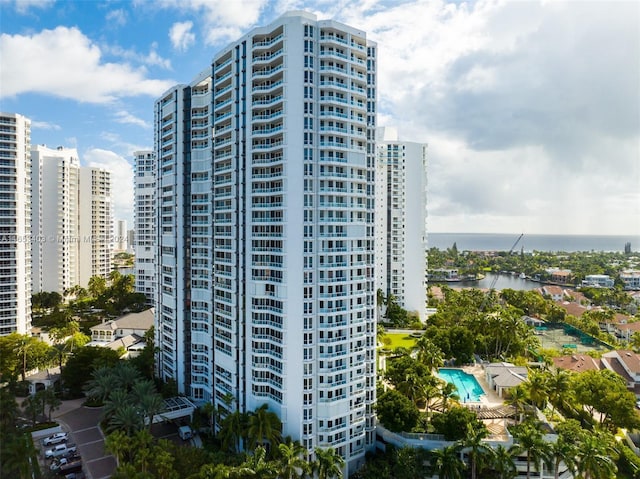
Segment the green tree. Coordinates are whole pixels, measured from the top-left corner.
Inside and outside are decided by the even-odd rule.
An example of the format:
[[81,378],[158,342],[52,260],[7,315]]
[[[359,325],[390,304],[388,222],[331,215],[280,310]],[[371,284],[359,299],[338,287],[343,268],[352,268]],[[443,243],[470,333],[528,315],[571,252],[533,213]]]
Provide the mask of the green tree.
[[110,418],[107,428],[109,432],[117,430],[120,430],[131,436],[144,428],[144,423],[143,418],[138,408],[131,404],[127,404],[114,411],[113,415]]
[[417,357],[418,361],[426,366],[430,370],[437,369],[441,367],[444,363],[442,352],[438,346],[427,336],[424,334],[416,341]]
[[278,460],[278,479],[292,479],[300,477],[309,472],[310,470],[309,464],[304,457],[306,450],[297,442],[289,442],[278,444],[279,457]]
[[262,446],[257,446],[252,455],[249,455],[243,465],[253,472],[256,479],[274,479],[277,473],[277,468],[275,463],[267,460],[267,450]]
[[577,459],[578,470],[582,475],[584,479],[607,479],[616,477],[617,467],[613,458],[614,454],[614,450],[612,446],[610,435],[602,433],[586,434],[580,443]]
[[268,410],[268,404],[263,404],[250,415],[248,421],[248,429],[247,433],[249,446],[253,449],[258,446],[264,446],[269,447],[277,444],[282,440],[281,433],[282,425],[278,416],[273,412]]
[[345,465],[344,459],[338,454],[336,450],[331,448],[325,449],[319,448],[315,448],[315,453],[316,459],[313,465],[313,470],[317,475],[317,479],[341,479],[343,476],[343,469]]
[[469,458],[471,469],[471,479],[476,479],[478,471],[491,462],[493,451],[491,447],[487,445],[484,441],[488,436],[488,431],[484,428],[475,428],[470,424],[468,424],[466,436],[459,442],[464,451],[467,451]]
[[430,467],[432,474],[437,474],[440,479],[462,479],[466,466],[460,457],[460,446],[456,444],[456,445],[447,446],[442,449],[435,449],[431,451],[431,467]]
[[62,370],[61,376],[64,384],[72,397],[82,397],[85,385],[91,377],[93,370],[102,366],[113,366],[117,364],[119,360],[119,356],[117,352],[109,348],[95,347],[85,346],[75,351],[69,358],[65,366]]
[[379,396],[376,407],[376,409],[379,421],[390,431],[399,432],[403,431],[407,432],[412,430],[416,425],[420,416],[420,413],[416,405],[409,399],[401,393],[395,390],[391,389]]
[[45,407],[48,408],[48,421],[51,422],[52,418],[52,413],[60,407],[62,403],[60,399],[56,393],[53,387],[49,387],[42,391],[43,394],[42,400]]
[[246,415],[238,411],[235,411],[228,414],[221,422],[221,426],[218,435],[224,449],[234,452],[239,452],[241,448],[241,443],[244,431],[246,430],[245,425],[247,421]]
[[513,434],[522,451],[526,451],[527,457],[527,470],[526,475],[527,479],[531,478],[531,463],[533,463],[535,470],[540,471],[542,464],[546,464],[550,469],[551,465],[551,451],[550,444],[545,441],[539,427],[539,423],[529,421],[521,424],[513,429]]
[[431,424],[436,432],[444,435],[445,440],[450,441],[454,441],[461,440],[468,436],[470,428],[474,431],[479,434],[479,431],[485,430],[486,426],[480,421],[475,413],[467,408],[459,407],[454,407],[443,413],[434,413],[431,419]]
[[38,394],[27,396],[27,398],[21,402],[21,404],[25,414],[30,418],[34,427],[37,422],[38,415],[41,414],[43,407],[43,400],[42,395]]
[[500,444],[494,450],[492,457],[491,468],[496,474],[496,479],[512,479],[519,475],[514,461],[518,453],[517,448],[507,448]]

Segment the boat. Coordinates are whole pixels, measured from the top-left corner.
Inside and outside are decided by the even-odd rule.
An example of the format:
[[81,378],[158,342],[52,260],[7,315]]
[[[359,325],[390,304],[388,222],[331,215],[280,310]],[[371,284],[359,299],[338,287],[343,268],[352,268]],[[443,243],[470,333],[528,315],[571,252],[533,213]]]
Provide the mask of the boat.
[[525,274],[526,273],[520,273],[519,278],[521,279],[525,279],[527,278]]

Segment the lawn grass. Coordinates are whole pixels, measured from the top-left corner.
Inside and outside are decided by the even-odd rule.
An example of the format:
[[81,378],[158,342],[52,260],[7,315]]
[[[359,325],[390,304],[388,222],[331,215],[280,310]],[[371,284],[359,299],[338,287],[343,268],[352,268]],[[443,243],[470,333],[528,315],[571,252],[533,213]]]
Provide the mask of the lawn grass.
[[[415,345],[416,339],[405,333],[385,333],[382,340],[384,345],[383,348],[393,350],[399,347],[403,347],[408,349],[412,349]],[[391,342],[389,343],[383,338],[389,338]]]

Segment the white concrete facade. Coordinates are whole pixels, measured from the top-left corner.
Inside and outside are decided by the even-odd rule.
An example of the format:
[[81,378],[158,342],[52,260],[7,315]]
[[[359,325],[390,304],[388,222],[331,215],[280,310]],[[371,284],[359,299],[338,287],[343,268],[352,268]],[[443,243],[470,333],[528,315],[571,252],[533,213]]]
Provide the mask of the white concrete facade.
[[146,295],[149,304],[155,304],[156,282],[156,207],[155,203],[156,195],[156,167],[154,151],[134,151],[135,170],[134,185],[135,196],[134,205],[134,239],[132,243],[135,258],[135,290]]
[[212,66],[188,85],[175,86],[155,102],[157,176],[158,258],[157,334],[160,376],[177,380],[180,390],[197,401],[210,401],[224,407],[223,397],[229,392],[235,398],[234,408],[250,411],[266,403],[283,421],[283,434],[299,440],[310,452],[315,447],[332,447],[347,459],[348,468],[358,467],[374,443],[375,363],[375,332],[374,215],[376,47],[362,31],[303,12],[291,12],[265,27],[257,28],[215,55]]
[[31,258],[31,242],[32,238],[31,223],[31,120],[21,115],[10,113],[0,113],[0,335],[14,333],[27,334],[31,328],[31,289],[32,285]]
[[79,262],[78,197],[80,164],[77,150],[73,148],[49,148],[44,145],[34,145],[31,151],[32,165],[32,232],[38,240],[32,243],[33,275],[33,292],[56,292],[63,294],[68,289],[79,283]]
[[94,167],[81,167],[80,172],[79,192],[78,196],[79,206],[79,258],[80,268],[78,284],[85,288],[92,276],[102,276],[107,277],[111,271],[112,242],[113,238],[113,226],[111,192],[111,173],[106,169]]
[[416,311],[422,320],[426,320],[427,230],[427,144],[399,141],[396,129],[387,127],[377,129],[376,204],[376,289],[381,289],[386,296],[394,295],[399,305],[409,311]]

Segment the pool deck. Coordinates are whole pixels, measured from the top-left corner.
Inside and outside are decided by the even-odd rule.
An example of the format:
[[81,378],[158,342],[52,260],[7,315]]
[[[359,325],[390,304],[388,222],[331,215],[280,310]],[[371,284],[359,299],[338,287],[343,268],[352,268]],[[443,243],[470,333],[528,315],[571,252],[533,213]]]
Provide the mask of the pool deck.
[[[479,365],[463,366],[461,369],[465,372],[474,376],[483,389],[485,394],[480,398],[480,402],[474,403],[469,403],[463,404],[467,407],[473,408],[473,405],[478,405],[483,408],[496,408],[504,405],[504,400],[498,396],[496,392],[489,386],[485,376],[485,371],[483,367]],[[490,434],[491,439],[498,439],[507,440],[507,427],[508,421],[502,417],[497,419],[486,419],[482,420]]]

